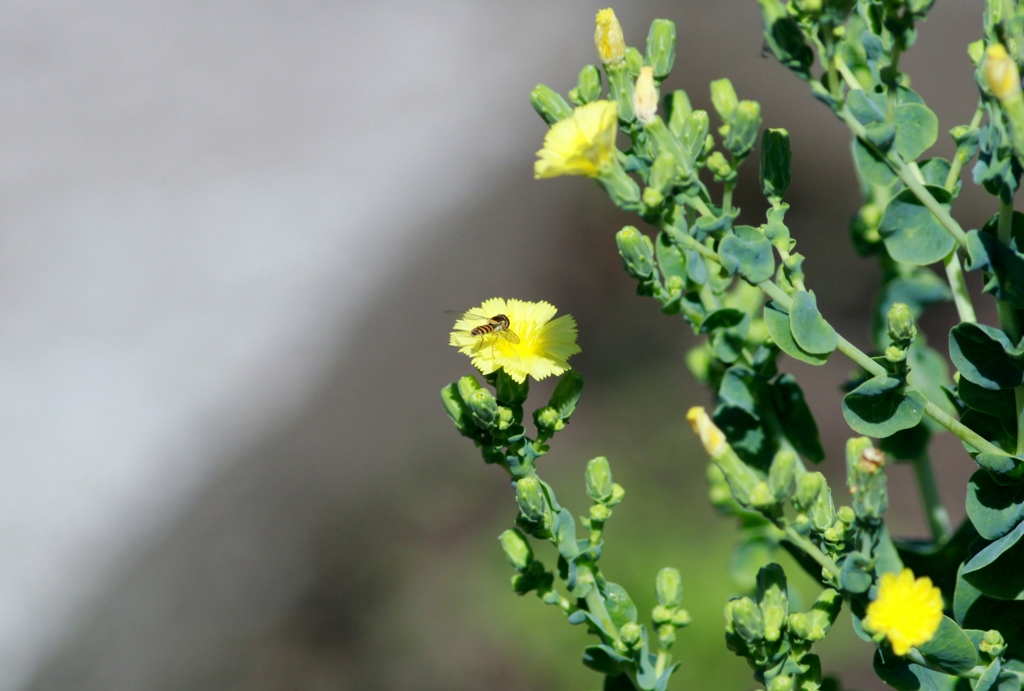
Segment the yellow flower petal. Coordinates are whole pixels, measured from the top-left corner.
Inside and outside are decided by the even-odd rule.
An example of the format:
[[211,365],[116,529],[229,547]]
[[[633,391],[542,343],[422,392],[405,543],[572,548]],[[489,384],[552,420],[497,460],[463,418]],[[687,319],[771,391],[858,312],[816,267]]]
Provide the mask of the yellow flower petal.
[[873,633],[886,635],[895,654],[905,656],[912,648],[925,644],[933,638],[943,618],[943,603],[941,591],[933,585],[929,577],[915,578],[910,569],[905,569],[899,574],[887,573],[880,576],[877,597],[867,607],[867,615],[863,621],[864,628]]
[[615,64],[624,59],[626,51],[623,30],[612,8],[608,8],[599,11],[596,16],[595,44],[601,61],[606,65]]
[[[569,369],[568,358],[581,351],[576,342],[577,333],[575,320],[569,314],[555,319],[557,308],[546,302],[530,302],[513,299],[492,298],[470,312],[473,316],[460,318],[450,336],[450,343],[472,359],[472,363],[484,375],[503,368],[516,382],[523,383],[527,376],[540,380],[553,375],[559,375]],[[477,336],[471,333],[472,329],[485,323],[487,319],[501,314],[509,318],[509,330],[515,335],[512,340],[500,333],[493,333]]]
[[554,124],[546,134],[543,147],[537,154],[539,159],[535,164],[535,178],[545,178],[566,175],[579,175],[595,177],[601,168],[612,162],[616,150],[615,143],[617,128],[617,104],[611,101],[599,100],[575,109],[572,116]]

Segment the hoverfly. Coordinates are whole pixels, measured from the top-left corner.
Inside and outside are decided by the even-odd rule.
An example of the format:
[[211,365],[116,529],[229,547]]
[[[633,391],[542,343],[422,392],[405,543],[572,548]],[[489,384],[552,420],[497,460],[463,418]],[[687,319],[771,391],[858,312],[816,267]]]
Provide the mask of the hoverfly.
[[460,320],[471,320],[483,322],[469,330],[470,335],[481,337],[477,346],[478,352],[484,341],[483,337],[493,333],[496,337],[495,343],[499,337],[514,345],[520,343],[520,338],[510,329],[510,321],[506,315],[500,314],[489,316],[477,307],[465,312],[448,310],[444,313]]

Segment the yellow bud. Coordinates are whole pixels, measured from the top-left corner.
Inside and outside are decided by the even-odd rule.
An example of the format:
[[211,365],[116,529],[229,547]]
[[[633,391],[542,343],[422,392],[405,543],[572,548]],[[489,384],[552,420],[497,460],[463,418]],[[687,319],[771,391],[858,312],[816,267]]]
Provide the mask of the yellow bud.
[[621,62],[624,58],[626,48],[622,28],[614,12],[610,7],[599,11],[596,18],[595,44],[602,63],[606,65],[612,65]]
[[724,434],[714,423],[703,407],[695,406],[688,411],[687,418],[693,429],[700,439],[706,450],[713,457],[717,456],[726,450],[726,442]]
[[1001,101],[1005,101],[1017,98],[1021,93],[1021,81],[1017,66],[1002,44],[996,44],[989,46],[985,53],[984,72],[986,81],[992,93]]
[[633,110],[638,120],[643,124],[649,123],[656,115],[658,103],[658,96],[654,81],[654,72],[652,66],[643,66],[635,85],[633,97]]

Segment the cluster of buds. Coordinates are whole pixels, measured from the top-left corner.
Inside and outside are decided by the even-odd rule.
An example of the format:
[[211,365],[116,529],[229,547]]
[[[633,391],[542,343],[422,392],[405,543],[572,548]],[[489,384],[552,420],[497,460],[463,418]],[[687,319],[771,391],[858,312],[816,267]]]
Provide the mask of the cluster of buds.
[[588,523],[591,530],[600,530],[600,526],[613,514],[611,508],[623,500],[625,492],[624,488],[613,481],[609,461],[604,457],[596,457],[588,462],[585,474],[586,491],[593,503],[590,509]]
[[683,588],[680,573],[677,569],[665,567],[657,574],[656,583],[657,604],[652,611],[652,622],[658,635],[659,647],[664,650],[668,650],[675,641],[675,631],[690,624],[692,619],[689,613],[681,607]]
[[867,524],[880,524],[888,505],[887,478],[884,468],[886,461],[885,454],[874,446],[868,437],[851,438],[847,443],[846,452],[848,486],[853,499],[853,510],[858,520]]
[[913,312],[909,306],[903,303],[894,303],[887,314],[887,333],[892,342],[885,351],[885,356],[888,361],[898,366],[898,372],[905,374],[907,368],[906,361],[910,348],[916,338],[917,334]]

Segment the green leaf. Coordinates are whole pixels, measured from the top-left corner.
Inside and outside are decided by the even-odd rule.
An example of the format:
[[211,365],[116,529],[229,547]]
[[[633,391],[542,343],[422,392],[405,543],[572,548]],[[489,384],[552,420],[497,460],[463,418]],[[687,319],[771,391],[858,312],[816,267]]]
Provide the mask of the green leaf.
[[786,11],[785,7],[777,0],[759,0],[762,10],[765,41],[778,60],[789,69],[805,78],[810,77],[810,69],[813,62],[813,53],[806,43],[802,32],[796,21]]
[[953,606],[955,618],[964,628],[997,629],[1002,633],[1008,647],[1006,657],[1020,659],[1024,654],[1024,628],[1021,624],[1024,619],[1024,602],[1000,600],[986,596],[964,579],[962,573],[958,576]]
[[666,281],[673,276],[677,276],[685,281],[687,277],[685,254],[672,240],[670,235],[664,231],[659,233],[656,244],[656,256],[660,271]]
[[852,552],[843,558],[840,577],[840,585],[843,591],[859,594],[866,593],[870,588],[873,582],[872,565],[871,561],[858,552]]
[[718,247],[722,265],[730,275],[737,273],[753,285],[769,279],[774,275],[775,267],[771,244],[760,231],[750,226],[735,226],[733,235],[726,236]]
[[[879,227],[879,231],[892,258],[898,261],[919,265],[926,265],[942,260],[955,246],[954,238],[919,200],[912,190],[904,189],[889,201]],[[943,188],[934,186],[925,187],[941,205],[948,210],[951,194]]]
[[731,308],[721,308],[710,313],[705,319],[700,328],[700,333],[707,333],[715,331],[719,329],[726,329],[734,327],[741,323],[747,315],[743,312],[739,310]]
[[957,385],[957,394],[962,402],[970,408],[998,419],[1006,432],[1012,434],[1016,434],[1016,411],[1015,396],[1012,389],[990,390],[973,383],[966,376],[960,376]]
[[911,428],[899,431],[885,438],[880,441],[879,448],[888,455],[898,461],[909,461],[919,458],[926,451],[931,438],[931,433],[927,424],[928,418],[924,418],[920,423]]
[[600,673],[612,676],[620,674],[631,662],[630,658],[621,655],[608,645],[592,645],[585,648],[583,655],[583,664]]
[[876,652],[874,658],[874,669],[877,675],[888,685],[898,691],[953,691],[957,683],[957,678],[910,663],[889,651],[884,654],[880,647]]
[[725,435],[730,445],[740,458],[749,465],[762,470],[767,470],[777,449],[775,441],[761,421],[749,412],[739,407],[724,404],[717,407],[713,415],[713,420]]
[[1024,308],[1024,256],[1008,247],[989,233],[973,230],[968,233],[968,249],[971,259],[969,270],[984,269],[990,271],[992,275],[984,286],[984,292],[994,295],[997,299],[1007,301],[1017,309]]
[[985,470],[978,470],[972,476],[968,484],[966,503],[967,514],[980,535],[987,540],[997,540],[1013,530],[1024,518],[1024,486],[1019,485],[1009,486],[1000,485]]
[[899,154],[907,161],[914,161],[936,142],[938,134],[938,117],[923,104],[915,103],[904,103],[896,106],[894,116],[896,128],[896,135],[895,146]]
[[951,168],[951,163],[946,159],[939,157],[935,157],[919,162],[919,169],[926,185],[932,185],[940,187],[944,187],[947,178]]
[[963,578],[987,596],[1002,600],[1013,600],[1024,599],[1024,544],[1019,543],[1024,533],[1024,523],[1020,523],[1014,530],[988,545],[965,564],[961,573]]
[[920,393],[908,388],[900,380],[889,377],[880,376],[867,380],[843,398],[843,414],[849,426],[857,432],[869,436],[881,438],[916,425],[921,421],[924,411],[925,402]]
[[978,656],[974,645],[966,633],[951,619],[945,615],[934,637],[927,643],[918,647],[919,652],[931,663],[943,671],[958,675],[962,674],[971,670],[978,664]]
[[948,604],[953,602],[959,569],[964,560],[969,556],[969,549],[978,536],[978,532],[970,521],[964,520],[951,538],[943,544],[937,544],[931,541],[897,541],[896,548],[904,566],[911,569],[917,577],[927,576],[942,591],[944,600]]
[[[724,363],[730,364],[738,360],[745,346],[745,340],[749,330],[751,321],[749,315],[742,312],[742,319],[736,325],[723,328],[716,328],[710,337],[710,344],[716,357]],[[719,310],[709,315],[709,319],[716,314],[726,310]]]
[[627,623],[635,623],[637,618],[637,609],[624,588],[616,583],[605,582],[602,592],[606,608],[613,624],[620,628]]
[[770,302],[765,305],[763,313],[766,326],[772,339],[779,348],[789,356],[812,365],[822,365],[827,361],[828,355],[821,356],[806,352],[798,346],[791,331],[789,314],[774,302]]
[[827,355],[836,349],[838,342],[838,336],[832,326],[827,323],[818,310],[815,295],[806,291],[800,290],[794,294],[790,312],[790,324],[793,337],[801,349],[810,353],[822,355]]
[[949,342],[951,360],[963,377],[984,388],[994,390],[1014,388],[1024,382],[1024,371],[1011,355],[1014,350],[1009,340],[1002,331],[982,325],[970,323],[962,323],[951,329]]
[[884,123],[886,119],[886,100],[884,95],[862,90],[854,90],[849,92],[847,99],[847,105],[851,113],[862,126],[877,122]]
[[800,455],[814,463],[818,463],[824,459],[825,453],[820,440],[819,430],[801,389],[792,375],[783,373],[771,386],[773,403],[784,433]]
[[863,178],[871,184],[886,187],[895,183],[898,177],[892,170],[886,161],[858,139],[855,139],[852,144],[852,154],[857,169]]

